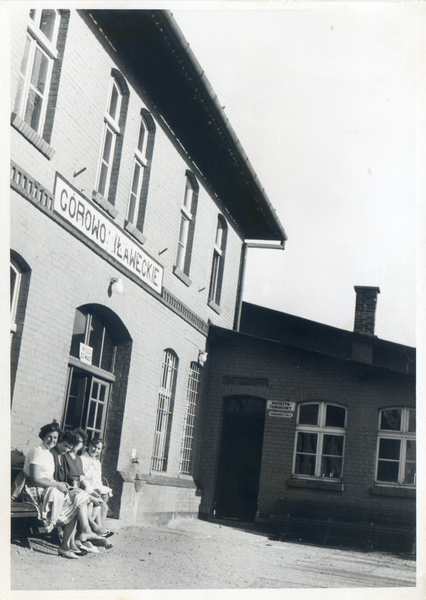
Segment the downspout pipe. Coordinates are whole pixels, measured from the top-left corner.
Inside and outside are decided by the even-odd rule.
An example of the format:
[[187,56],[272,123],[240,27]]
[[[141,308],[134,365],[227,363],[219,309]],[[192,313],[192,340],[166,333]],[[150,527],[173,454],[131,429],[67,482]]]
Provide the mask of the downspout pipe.
[[241,250],[240,263],[238,285],[237,292],[236,305],[233,330],[239,331],[240,327],[244,286],[245,272],[246,268],[247,250],[247,244],[243,242]]

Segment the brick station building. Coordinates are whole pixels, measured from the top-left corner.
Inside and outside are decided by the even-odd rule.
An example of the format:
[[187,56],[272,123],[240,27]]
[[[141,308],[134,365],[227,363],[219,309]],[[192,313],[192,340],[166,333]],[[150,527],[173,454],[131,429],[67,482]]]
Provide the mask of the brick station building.
[[208,340],[209,355],[206,410],[199,484],[203,491],[199,514],[204,518],[254,521],[273,530],[282,539],[412,553],[415,547],[416,501],[415,349],[379,339],[373,334],[378,288],[357,287],[354,331],[350,332],[244,302],[239,332],[211,325]]
[[246,249],[252,239],[283,249],[286,235],[206,77],[169,11],[31,10],[11,9],[11,230],[11,443],[25,452],[38,443],[38,429],[56,417],[65,428],[84,427],[90,435],[104,435],[107,445],[102,457],[103,472],[115,494],[109,503],[114,515],[129,523],[165,522],[174,515],[197,515],[200,501],[197,487],[204,404],[203,368],[209,324],[228,331],[238,326]]

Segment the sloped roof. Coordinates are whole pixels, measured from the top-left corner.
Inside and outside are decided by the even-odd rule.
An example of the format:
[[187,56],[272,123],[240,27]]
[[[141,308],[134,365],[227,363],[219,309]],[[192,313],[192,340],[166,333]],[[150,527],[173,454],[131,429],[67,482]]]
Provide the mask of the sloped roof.
[[231,219],[238,225],[245,239],[284,242],[287,238],[285,231],[218,100],[205,74],[179,28],[170,11],[156,10],[89,10],[97,26],[138,81],[188,154],[227,210]]

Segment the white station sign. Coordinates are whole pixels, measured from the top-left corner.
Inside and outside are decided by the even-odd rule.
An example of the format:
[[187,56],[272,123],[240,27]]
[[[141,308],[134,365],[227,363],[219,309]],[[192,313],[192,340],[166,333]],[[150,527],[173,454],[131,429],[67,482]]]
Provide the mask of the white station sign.
[[163,277],[163,267],[155,261],[135,243],[116,225],[112,222],[86,198],[69,185],[61,176],[57,173],[55,186],[54,205],[54,211],[98,246],[103,249],[110,255],[153,289],[161,294]]

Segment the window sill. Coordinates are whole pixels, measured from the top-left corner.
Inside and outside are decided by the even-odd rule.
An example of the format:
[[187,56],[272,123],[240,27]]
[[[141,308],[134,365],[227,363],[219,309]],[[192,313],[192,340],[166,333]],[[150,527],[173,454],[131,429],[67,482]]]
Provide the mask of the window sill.
[[188,288],[192,285],[192,282],[187,275],[180,270],[180,269],[175,266],[173,268],[173,272],[175,276],[179,278]]
[[370,490],[371,495],[383,496],[402,497],[411,498],[416,499],[416,489],[414,488],[395,487],[387,486],[374,485]]
[[319,480],[301,479],[292,478],[287,480],[287,486],[292,488],[309,489],[337,492],[344,492],[344,487],[343,482],[339,481],[327,480],[317,479]]
[[222,311],[222,310],[219,305],[217,305],[214,301],[210,300],[208,302],[208,306],[214,311],[218,314],[220,315]]
[[11,125],[18,131],[31,143],[47,158],[51,160],[55,154],[55,150],[38,134],[24,121],[15,113],[11,113]]
[[137,229],[133,224],[126,220],[125,219],[124,225],[124,229],[129,233],[142,244],[144,244],[146,240],[146,236],[142,234],[142,232]]
[[107,212],[111,217],[115,219],[118,214],[118,210],[106,199],[97,191],[95,189],[92,194],[92,200]]

